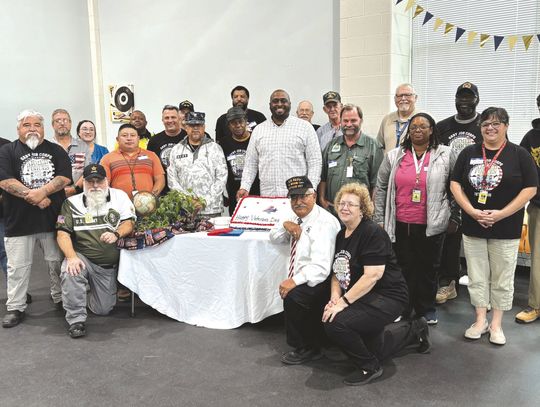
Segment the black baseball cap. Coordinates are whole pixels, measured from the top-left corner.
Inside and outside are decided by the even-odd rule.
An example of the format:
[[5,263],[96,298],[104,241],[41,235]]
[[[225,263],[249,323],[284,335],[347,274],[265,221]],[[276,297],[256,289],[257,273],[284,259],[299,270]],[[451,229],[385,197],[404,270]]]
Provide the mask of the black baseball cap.
[[179,103],[179,109],[187,109],[192,112],[194,112],[194,107],[193,103],[188,100],[185,100]]
[[228,122],[229,122],[235,119],[244,119],[246,116],[246,112],[241,108],[237,106],[230,108],[227,112],[226,117]]
[[94,179],[94,178],[98,179],[102,179],[106,178],[106,172],[104,167],[98,164],[89,164],[84,168],[83,173],[83,178],[86,180]]
[[295,195],[304,195],[308,191],[314,187],[310,181],[307,176],[297,176],[290,178],[286,181],[286,186],[288,190],[288,197]]
[[467,92],[472,93],[475,97],[479,98],[479,94],[477,86],[473,84],[470,82],[465,82],[458,87],[456,93],[457,97],[459,93],[467,91]]

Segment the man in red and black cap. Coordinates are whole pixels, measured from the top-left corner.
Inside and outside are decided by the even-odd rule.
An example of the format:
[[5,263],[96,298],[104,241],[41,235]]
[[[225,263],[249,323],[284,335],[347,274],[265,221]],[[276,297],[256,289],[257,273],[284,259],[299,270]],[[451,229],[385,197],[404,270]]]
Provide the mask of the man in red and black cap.
[[[98,164],[90,164],[83,169],[83,193],[75,195],[64,201],[56,223],[58,244],[65,257],[61,267],[62,300],[66,314],[65,318],[69,325],[69,335],[73,338],[84,336],[86,332],[87,306],[94,314],[105,315],[111,311],[116,302],[116,280],[119,257],[119,251],[116,246],[117,239],[131,234],[136,219],[134,207],[125,191],[109,187],[105,168]],[[87,293],[87,284],[91,292]]]
[[294,217],[273,228],[270,233],[270,240],[275,243],[289,242],[291,250],[286,279],[282,281],[279,287],[279,293],[284,302],[287,342],[294,350],[284,353],[281,358],[282,363],[294,365],[321,358],[320,345],[324,334],[321,320],[322,312],[330,290],[328,277],[330,273],[334,254],[335,238],[341,226],[334,216],[316,204],[316,193],[310,180],[305,176],[298,176],[287,179],[286,184]]

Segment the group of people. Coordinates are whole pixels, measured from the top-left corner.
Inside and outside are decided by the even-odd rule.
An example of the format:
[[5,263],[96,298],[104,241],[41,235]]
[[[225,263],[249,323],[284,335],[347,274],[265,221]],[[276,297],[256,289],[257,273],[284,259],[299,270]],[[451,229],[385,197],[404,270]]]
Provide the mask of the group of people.
[[[0,179],[7,264],[0,258],[7,273],[7,312],[1,324],[8,329],[22,322],[30,298],[27,288],[36,241],[43,247],[51,282],[51,297],[56,306],[65,310],[70,337],[85,336],[86,307],[98,315],[110,312],[117,299],[118,239],[133,233],[135,214],[131,199],[142,190],[160,196],[170,189],[197,194],[207,203],[201,215],[212,217],[222,215],[226,202],[232,215],[239,200],[246,196],[290,197],[295,218],[275,227],[269,235],[272,241],[291,243],[289,275],[278,288],[284,302],[288,343],[295,349],[282,355],[283,363],[297,364],[320,357],[320,345],[327,337],[344,349],[360,368],[345,382],[360,385],[381,375],[381,359],[408,345],[416,344],[420,353],[430,351],[428,324],[438,323],[436,305],[456,297],[460,270],[460,250],[463,237],[471,301],[476,310],[475,322],[465,331],[465,337],[476,340],[489,331],[491,343],[505,344],[501,315],[512,306],[514,273],[525,205],[529,202],[532,259],[529,307],[516,316],[518,322],[531,322],[540,316],[540,261],[534,247],[539,199],[537,193],[540,143],[538,118],[519,147],[508,140],[509,114],[502,108],[491,107],[478,114],[479,92],[475,85],[467,81],[456,89],[455,101],[457,113],[437,123],[430,115],[415,108],[417,96],[411,84],[398,85],[394,98],[397,110],[384,117],[376,138],[362,132],[363,111],[354,104],[343,105],[338,91],[326,92],[321,100],[329,122],[321,126],[312,125],[313,105],[308,101],[299,102],[297,117],[291,115],[291,96],[283,89],[274,90],[269,99],[270,118],[248,108],[249,90],[242,85],[231,89],[232,107],[217,120],[214,139],[206,131],[206,117],[188,101],[162,107],[163,131],[154,135],[148,128],[144,112],[134,111],[129,122],[119,127],[113,152],[95,143],[96,129],[91,120],[82,120],[77,127],[78,138],[71,136],[71,116],[61,108],[52,113],[53,141],[44,140],[44,117],[36,111],[22,111],[17,120],[18,139],[0,148]],[[118,290],[118,299],[126,298],[126,290]],[[493,309],[491,322],[487,322],[487,309]]]

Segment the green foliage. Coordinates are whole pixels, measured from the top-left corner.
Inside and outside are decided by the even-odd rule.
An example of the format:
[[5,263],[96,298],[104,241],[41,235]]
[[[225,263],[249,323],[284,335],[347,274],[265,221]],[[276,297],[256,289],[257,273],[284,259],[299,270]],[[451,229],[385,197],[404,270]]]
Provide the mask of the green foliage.
[[196,195],[189,189],[187,194],[173,189],[164,196],[159,199],[159,203],[157,209],[151,214],[138,220],[135,227],[136,231],[142,231],[157,228],[165,228],[179,221],[186,222],[193,222],[200,210],[205,207],[206,203],[204,199]]

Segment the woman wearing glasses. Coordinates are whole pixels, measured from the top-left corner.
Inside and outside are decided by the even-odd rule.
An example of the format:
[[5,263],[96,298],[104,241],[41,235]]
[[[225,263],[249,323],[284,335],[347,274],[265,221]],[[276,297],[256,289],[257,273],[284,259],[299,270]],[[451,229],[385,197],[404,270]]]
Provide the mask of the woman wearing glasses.
[[[436,272],[441,257],[442,245],[451,215],[448,188],[451,170],[455,161],[455,157],[450,147],[439,145],[437,129],[433,118],[425,113],[417,113],[412,118],[402,145],[387,153],[379,170],[375,198],[375,221],[384,227],[394,245],[394,249],[409,289],[409,306],[403,315],[408,318],[414,310],[416,317],[425,316],[429,325],[438,323],[435,305],[437,287]],[[452,216],[460,217],[458,213]]]
[[[474,340],[489,332],[490,342],[502,346],[507,342],[502,329],[503,312],[512,309],[514,274],[524,213],[524,206],[536,193],[538,178],[536,168],[532,158],[525,149],[510,142],[507,138],[509,123],[509,115],[504,108],[490,107],[482,112],[480,120],[484,144],[471,146],[464,149],[459,156],[452,176],[451,190],[456,200],[463,210],[463,241],[469,276],[469,294],[476,313],[475,321],[465,332],[465,337]],[[493,313],[491,324],[487,321],[487,306],[491,306]]]
[[359,385],[368,383],[382,374],[381,361],[407,346],[415,345],[419,353],[428,353],[430,348],[428,324],[424,318],[396,323],[392,323],[403,311],[408,303],[407,286],[396,260],[389,237],[385,231],[372,221],[373,207],[367,187],[356,183],[351,183],[343,186],[336,195],[335,206],[339,217],[344,226],[337,236],[333,266],[330,302],[326,305],[323,315],[325,330],[330,339],[346,352],[358,368],[343,381],[349,385]]
[[76,130],[79,137],[82,140],[88,145],[89,151],[91,155],[91,163],[99,163],[102,157],[109,152],[107,148],[103,146],[96,144],[95,141],[96,135],[95,126],[93,122],[89,120],[83,120],[78,123]]

